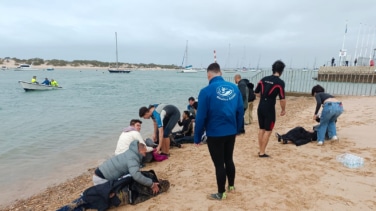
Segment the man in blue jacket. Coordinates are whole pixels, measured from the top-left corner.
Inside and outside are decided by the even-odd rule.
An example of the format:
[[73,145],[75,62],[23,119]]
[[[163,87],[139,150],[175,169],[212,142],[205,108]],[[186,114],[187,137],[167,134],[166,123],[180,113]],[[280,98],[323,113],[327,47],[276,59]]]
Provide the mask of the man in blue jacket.
[[219,64],[213,63],[207,67],[207,76],[209,81],[209,85],[201,90],[198,97],[199,102],[196,116],[194,134],[194,140],[195,144],[199,144],[204,131],[206,131],[208,149],[215,167],[218,192],[214,194],[209,194],[208,199],[221,200],[226,198],[226,176],[228,181],[228,191],[231,192],[235,190],[234,186],[235,174],[235,166],[233,160],[233,153],[236,135],[240,132],[244,115],[243,100],[240,92],[238,88],[235,84],[228,82],[223,79]]

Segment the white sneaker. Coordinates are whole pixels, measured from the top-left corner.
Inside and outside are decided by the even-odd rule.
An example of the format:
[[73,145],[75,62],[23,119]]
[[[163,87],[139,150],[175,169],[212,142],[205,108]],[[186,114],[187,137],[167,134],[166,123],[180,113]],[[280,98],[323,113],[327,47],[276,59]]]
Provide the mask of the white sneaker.
[[319,141],[317,144],[319,146],[321,146],[325,143],[323,141]]
[[334,141],[335,141],[339,140],[337,136],[334,136],[330,139]]

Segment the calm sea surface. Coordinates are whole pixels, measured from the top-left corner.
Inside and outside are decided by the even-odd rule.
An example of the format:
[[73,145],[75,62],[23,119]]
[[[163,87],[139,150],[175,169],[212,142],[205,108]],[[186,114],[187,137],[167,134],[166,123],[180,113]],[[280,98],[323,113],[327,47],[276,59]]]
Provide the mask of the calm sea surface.
[[[53,184],[59,183],[78,175],[90,168],[98,165],[114,153],[117,141],[122,129],[129,125],[130,118],[138,118],[138,109],[142,106],[146,106],[152,103],[166,103],[175,104],[182,112],[186,107],[188,97],[192,96],[197,97],[200,89],[208,84],[206,72],[183,74],[172,71],[135,71],[129,74],[110,74],[104,70],[57,70],[51,71],[16,71],[8,70],[0,72],[0,168],[2,172],[0,176],[0,204],[5,204],[20,198],[29,196]],[[39,83],[46,77],[55,79],[65,89],[61,90],[30,92],[25,92],[18,83],[19,80],[30,81],[33,75],[37,75]],[[142,134],[144,138],[149,137],[152,133],[152,120],[143,120]],[[236,73],[225,73],[224,77],[231,77]],[[243,73],[244,77],[252,75],[250,73]]]

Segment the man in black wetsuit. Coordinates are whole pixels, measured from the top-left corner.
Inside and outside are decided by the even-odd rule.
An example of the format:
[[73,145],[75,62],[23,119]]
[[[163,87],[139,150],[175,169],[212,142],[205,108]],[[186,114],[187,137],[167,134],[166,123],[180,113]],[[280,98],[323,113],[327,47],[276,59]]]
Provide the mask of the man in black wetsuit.
[[276,102],[276,97],[279,96],[280,101],[281,111],[280,115],[283,116],[285,115],[285,108],[286,104],[284,86],[285,88],[285,83],[280,78],[285,67],[285,65],[282,61],[278,60],[272,66],[273,75],[267,76],[263,78],[259,81],[255,90],[256,95],[260,100],[257,112],[258,116],[259,127],[258,138],[260,151],[259,152],[259,157],[270,157],[265,152],[269,139],[275,124],[276,116],[275,106]]

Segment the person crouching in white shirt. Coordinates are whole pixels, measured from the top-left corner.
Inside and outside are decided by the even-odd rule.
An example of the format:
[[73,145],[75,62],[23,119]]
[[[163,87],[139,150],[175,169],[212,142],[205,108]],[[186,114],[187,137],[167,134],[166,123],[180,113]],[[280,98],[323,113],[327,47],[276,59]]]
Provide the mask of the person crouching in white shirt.
[[[129,149],[129,147],[132,141],[137,140],[141,143],[146,144],[140,133],[142,121],[138,119],[132,119],[130,122],[130,126],[124,128],[118,140],[117,145],[115,152],[115,155],[117,155],[124,152]],[[142,163],[147,163],[152,161],[153,159],[153,147],[151,147],[147,146],[147,149],[146,156],[143,157]]]

